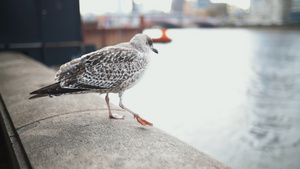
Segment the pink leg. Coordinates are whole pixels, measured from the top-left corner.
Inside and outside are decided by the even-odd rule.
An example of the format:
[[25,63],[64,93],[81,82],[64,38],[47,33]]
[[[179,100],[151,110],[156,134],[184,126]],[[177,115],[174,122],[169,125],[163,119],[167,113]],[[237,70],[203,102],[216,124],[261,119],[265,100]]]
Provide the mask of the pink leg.
[[109,101],[108,92],[105,98],[109,113],[109,118],[114,119],[124,119],[124,116],[116,114],[112,114],[111,111]]
[[133,115],[134,117],[135,118],[136,118],[139,123],[143,125],[147,125],[152,126],[153,124],[143,119],[137,114],[132,111],[124,106],[122,102],[122,94],[124,93],[119,93],[120,100],[119,105],[121,108],[127,111]]

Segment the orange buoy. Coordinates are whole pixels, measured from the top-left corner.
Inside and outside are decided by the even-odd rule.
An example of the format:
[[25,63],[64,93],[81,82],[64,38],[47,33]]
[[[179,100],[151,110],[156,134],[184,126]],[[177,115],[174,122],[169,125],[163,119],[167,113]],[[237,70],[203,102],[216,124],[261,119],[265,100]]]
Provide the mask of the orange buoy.
[[152,41],[155,42],[159,42],[164,43],[173,41],[168,37],[167,37],[166,33],[167,29],[166,28],[162,28],[164,29],[161,29],[162,33],[162,36],[159,38],[153,38]]

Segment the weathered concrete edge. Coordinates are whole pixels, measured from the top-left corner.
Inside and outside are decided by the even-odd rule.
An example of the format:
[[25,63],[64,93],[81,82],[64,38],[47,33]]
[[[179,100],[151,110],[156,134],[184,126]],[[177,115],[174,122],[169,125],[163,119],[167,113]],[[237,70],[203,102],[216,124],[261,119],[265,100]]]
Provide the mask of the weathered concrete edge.
[[[11,151],[15,153],[15,157],[17,160],[19,166],[15,168],[21,167],[19,168],[32,168],[31,165],[32,165],[30,160],[28,160],[28,155],[24,148],[21,140],[19,137],[20,134],[28,131],[35,128],[35,123],[39,123],[39,121],[32,123],[31,123],[27,126],[22,126],[25,128],[20,128],[16,129],[14,126],[13,122],[10,117],[10,112],[5,111],[1,110],[1,116],[4,118],[0,120],[2,121],[0,122],[5,121],[5,125],[4,125],[7,131],[7,136],[12,139],[9,139],[11,145],[15,145],[13,146],[15,147],[11,146]],[[205,157],[205,159],[209,159],[209,161],[215,165],[212,165],[218,168],[229,168],[228,166],[221,164],[216,160],[212,159],[214,158],[209,158]],[[60,114],[62,115],[57,115],[62,117],[66,115],[67,114]],[[4,105],[3,109],[6,109]],[[51,116],[51,118],[53,117],[57,117],[55,116]],[[153,131],[157,133],[157,130]],[[43,120],[45,119],[41,119],[39,120]],[[28,129],[25,127],[29,127]],[[4,101],[1,102],[4,103]]]
[[30,164],[24,149],[21,143],[20,139],[16,133],[16,131],[10,118],[2,98],[1,93],[0,95],[0,115],[1,113],[0,120],[0,124],[5,141],[6,145],[8,148],[9,153],[12,164],[11,164],[13,168],[25,168],[23,169],[31,168]]

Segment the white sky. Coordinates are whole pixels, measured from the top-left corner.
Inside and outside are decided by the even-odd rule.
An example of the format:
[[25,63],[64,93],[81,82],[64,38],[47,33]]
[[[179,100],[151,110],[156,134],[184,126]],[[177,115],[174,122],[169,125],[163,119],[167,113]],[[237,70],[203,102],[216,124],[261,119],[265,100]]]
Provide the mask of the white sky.
[[[132,0],[80,0],[80,6],[81,14],[91,13],[98,14],[103,14],[109,12],[113,13],[118,12],[122,12],[127,13],[131,12],[132,8]],[[157,10],[165,12],[170,12],[172,0],[135,0],[136,3],[140,3],[143,4],[143,10],[146,11],[153,10]],[[250,5],[250,0],[209,0],[213,3],[227,3],[231,5],[234,5],[243,9],[248,9]]]
[[80,0],[80,10],[81,14],[91,13],[98,14],[103,14],[109,12],[113,13],[122,11],[126,13],[126,12],[130,12],[132,9],[132,1],[130,0],[89,0]]
[[[131,12],[132,8],[132,0],[80,0],[80,8],[81,14],[91,13],[100,14],[107,13],[107,12],[111,13],[120,12],[128,13]],[[171,8],[171,6],[172,0],[135,0],[136,3],[140,3],[143,4],[143,10],[146,11],[153,10],[157,10],[165,12],[169,12]]]

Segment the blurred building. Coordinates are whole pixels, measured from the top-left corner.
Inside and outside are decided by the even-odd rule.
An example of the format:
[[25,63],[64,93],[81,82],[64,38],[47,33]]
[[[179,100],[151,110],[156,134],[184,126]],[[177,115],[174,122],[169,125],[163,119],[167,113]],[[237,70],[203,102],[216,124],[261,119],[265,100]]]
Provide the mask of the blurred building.
[[289,21],[292,23],[300,23],[300,0],[292,0],[290,11]]
[[223,3],[211,3],[210,0],[198,0],[196,1],[186,1],[184,5],[184,13],[189,16],[190,15],[198,16],[203,17],[214,17],[223,18],[227,18],[228,15],[227,10],[227,5]]
[[239,26],[237,25],[244,25],[248,24],[247,21],[247,20],[249,16],[249,10],[245,10],[238,7],[232,5],[228,5],[227,7],[228,15],[228,19],[226,23],[225,24],[235,25]]
[[300,0],[251,0],[250,14],[248,19],[248,23],[250,24],[257,25],[274,25],[272,24],[278,25],[292,23],[300,23]]
[[209,1],[211,0],[197,0],[197,7],[200,9],[206,9],[209,5],[213,4]]
[[177,13],[183,13],[183,7],[185,0],[173,0],[172,2],[171,11]]

